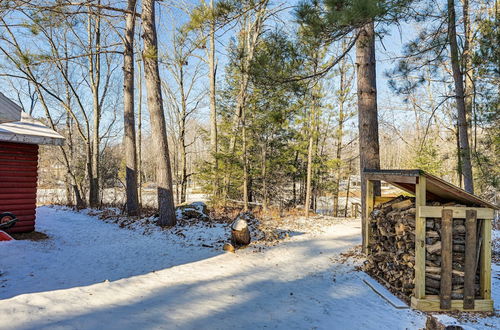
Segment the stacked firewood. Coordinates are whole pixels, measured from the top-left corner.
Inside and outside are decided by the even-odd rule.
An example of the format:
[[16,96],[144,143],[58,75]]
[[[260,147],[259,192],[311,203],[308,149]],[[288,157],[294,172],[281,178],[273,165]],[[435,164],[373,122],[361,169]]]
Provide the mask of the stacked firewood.
[[[371,239],[369,243],[370,253],[364,266],[365,271],[383,283],[390,289],[408,299],[413,294],[415,273],[414,269],[415,261],[415,216],[416,212],[414,198],[401,196],[375,208],[369,218],[371,229]],[[426,294],[439,295],[441,274],[441,219],[426,218]],[[465,252],[465,225],[463,219],[453,219],[453,250],[452,299],[463,299],[463,293]],[[435,202],[431,205],[436,206],[440,204]]]
[[415,209],[413,199],[401,196],[386,203],[380,205],[374,209],[369,218],[371,230],[371,239],[369,243],[370,253],[365,264],[365,271],[382,282],[393,291],[403,294],[403,296],[410,296],[414,287],[415,243]]
[[[426,224],[426,294],[439,295],[440,291],[441,271],[441,239],[440,235],[441,223],[441,219],[431,219],[427,218]],[[452,259],[452,288],[451,299],[463,299],[465,255],[465,238],[466,234],[465,219],[453,219],[452,250],[453,248]],[[479,295],[479,276],[476,276],[476,295]]]

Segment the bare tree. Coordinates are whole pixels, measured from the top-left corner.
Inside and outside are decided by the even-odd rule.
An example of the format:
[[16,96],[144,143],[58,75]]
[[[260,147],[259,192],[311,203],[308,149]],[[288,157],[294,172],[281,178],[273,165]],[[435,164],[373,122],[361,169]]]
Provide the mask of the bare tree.
[[99,96],[101,79],[101,20],[99,8],[96,13],[89,6],[88,22],[87,27],[89,52],[88,58],[89,68],[89,77],[93,103],[93,120],[92,143],[92,161],[88,163],[90,177],[89,198],[89,203],[91,207],[98,207],[99,203],[99,177],[100,143],[100,135],[101,105]]
[[212,16],[210,20],[209,37],[209,46],[207,50],[208,55],[209,73],[210,89],[209,87],[210,109],[210,150],[212,157],[214,177],[213,182],[213,193],[217,195],[219,182],[218,177],[218,162],[217,158],[218,148],[217,123],[216,93],[216,70],[215,47],[215,23],[214,0],[210,0],[210,7],[212,12]]
[[162,81],[162,85],[164,89],[167,100],[166,106],[170,114],[169,118],[172,120],[171,130],[172,132],[171,136],[175,138],[177,147],[174,153],[178,152],[180,160],[180,171],[174,170],[176,177],[178,202],[185,203],[187,196],[187,188],[188,180],[192,173],[188,171],[188,149],[195,141],[194,137],[190,142],[188,139],[188,125],[192,116],[198,109],[205,95],[205,91],[197,91],[196,85],[201,75],[202,61],[196,61],[195,53],[200,47],[203,41],[196,38],[192,40],[189,32],[183,31],[176,31],[172,40],[173,50],[166,55],[167,69],[173,79],[169,79],[169,81]]
[[124,142],[125,152],[126,174],[126,206],[128,215],[137,215],[139,212],[139,206],[137,180],[137,154],[136,141],[135,122],[134,99],[134,43],[135,17],[133,13],[136,8],[136,0],[128,0],[127,9],[131,12],[126,14],[126,20],[124,44],[124,64],[123,68],[124,76]]
[[159,219],[158,224],[164,226],[172,226],[176,224],[176,220],[173,196],[171,167],[170,160],[165,119],[161,89],[161,83],[158,65],[158,57],[157,38],[155,22],[155,0],[142,0],[142,17],[143,39],[144,44],[143,51],[143,58],[146,86],[148,97],[148,108],[150,115],[150,120],[152,131],[152,142],[154,145],[157,156],[157,169],[156,176],[158,195]]

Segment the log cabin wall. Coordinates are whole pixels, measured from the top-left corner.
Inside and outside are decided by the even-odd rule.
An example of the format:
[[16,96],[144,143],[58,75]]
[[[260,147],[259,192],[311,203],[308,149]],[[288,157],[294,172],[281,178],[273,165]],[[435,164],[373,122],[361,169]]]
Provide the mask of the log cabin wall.
[[0,212],[10,212],[15,214],[19,220],[17,224],[8,230],[10,233],[21,232],[29,232],[35,230],[36,206],[37,176],[38,154],[38,145],[6,142],[0,142]]

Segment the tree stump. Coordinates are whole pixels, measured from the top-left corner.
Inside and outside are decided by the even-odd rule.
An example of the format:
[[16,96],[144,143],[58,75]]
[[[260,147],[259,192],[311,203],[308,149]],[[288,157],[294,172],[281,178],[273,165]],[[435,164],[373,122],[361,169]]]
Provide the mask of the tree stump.
[[231,227],[232,241],[233,245],[237,247],[244,246],[248,245],[251,241],[249,227],[248,229],[248,224],[246,220],[239,218],[232,223]]

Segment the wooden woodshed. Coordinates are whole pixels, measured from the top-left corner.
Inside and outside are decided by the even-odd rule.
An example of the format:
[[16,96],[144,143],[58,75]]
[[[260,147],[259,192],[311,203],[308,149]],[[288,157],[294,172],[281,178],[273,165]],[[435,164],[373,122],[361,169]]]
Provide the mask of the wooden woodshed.
[[0,92],[0,212],[10,212],[17,216],[18,220],[14,227],[10,228],[8,232],[29,232],[35,229],[38,162],[38,145],[62,145],[65,141],[61,135],[37,121],[22,111],[22,109]]
[[[394,292],[411,302],[411,307],[423,311],[493,311],[493,301],[491,297],[491,243],[492,221],[498,207],[435,176],[420,170],[365,170],[364,174],[367,181],[366,200],[366,219],[363,219],[363,249],[367,256],[365,270]],[[414,196],[401,196],[397,199],[374,195],[374,181],[384,181]]]

